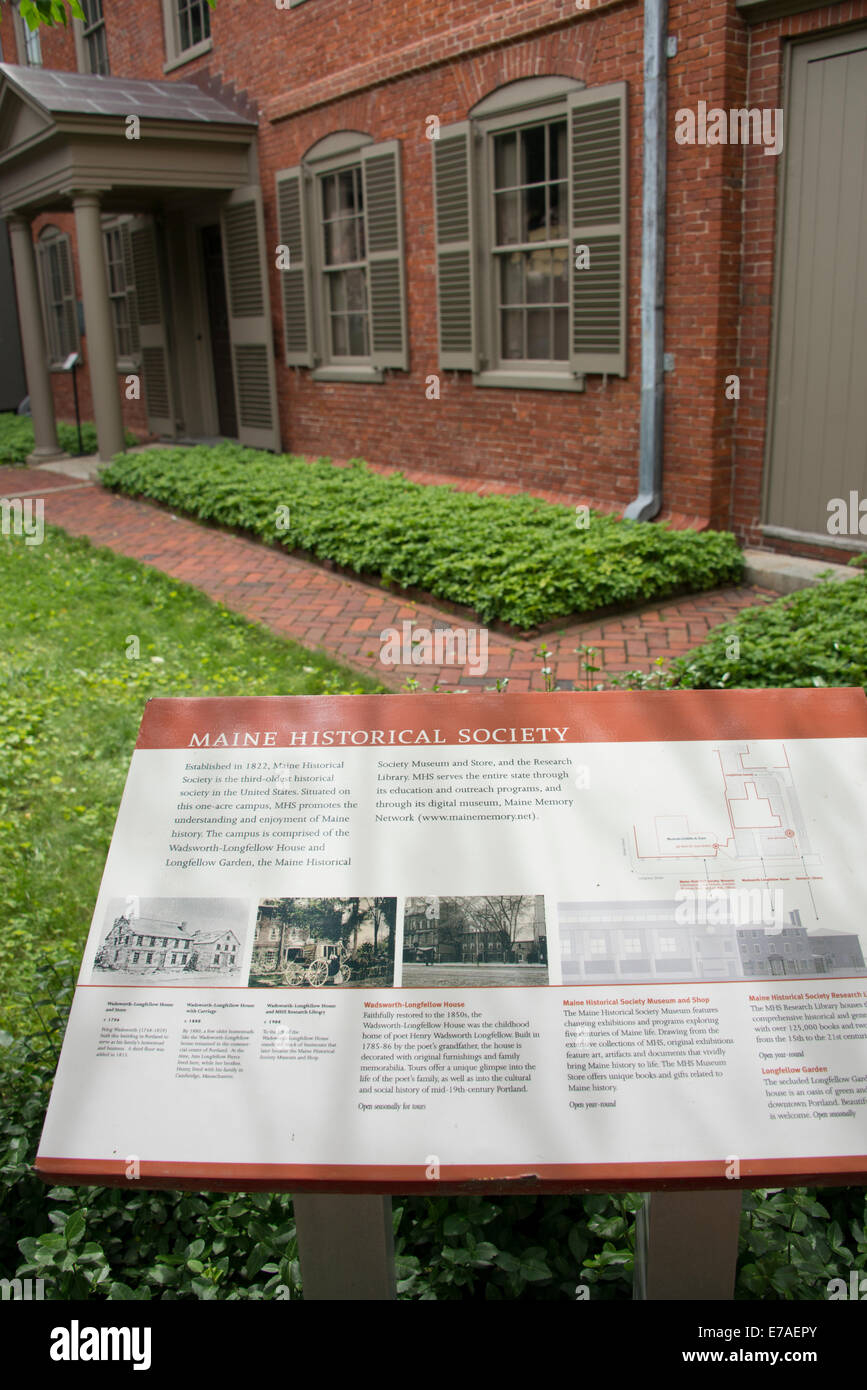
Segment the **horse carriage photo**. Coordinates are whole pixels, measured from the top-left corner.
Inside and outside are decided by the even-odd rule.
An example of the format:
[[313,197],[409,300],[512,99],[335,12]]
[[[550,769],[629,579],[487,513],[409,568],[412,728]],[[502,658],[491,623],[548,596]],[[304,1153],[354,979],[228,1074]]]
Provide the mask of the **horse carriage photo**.
[[340,975],[342,984],[348,982],[352,975],[348,949],[341,943],[336,944],[319,941],[305,946],[291,947],[287,950],[286,961],[282,969],[283,979],[286,985],[297,986],[307,984],[314,987],[323,987],[329,979]]
[[262,900],[258,907],[255,938],[248,979],[251,987],[366,987],[370,984],[390,984],[393,974],[393,945],[397,906],[396,898],[337,898],[323,899],[289,898]]

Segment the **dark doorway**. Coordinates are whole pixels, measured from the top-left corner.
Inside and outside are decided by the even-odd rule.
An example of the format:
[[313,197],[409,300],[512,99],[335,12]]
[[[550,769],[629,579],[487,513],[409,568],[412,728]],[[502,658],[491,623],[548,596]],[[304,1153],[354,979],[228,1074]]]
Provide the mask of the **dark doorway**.
[[225,285],[221,231],[218,224],[202,227],[202,250],[213,366],[217,403],[219,432],[229,438],[236,438],[238,433],[233,378],[228,308]]

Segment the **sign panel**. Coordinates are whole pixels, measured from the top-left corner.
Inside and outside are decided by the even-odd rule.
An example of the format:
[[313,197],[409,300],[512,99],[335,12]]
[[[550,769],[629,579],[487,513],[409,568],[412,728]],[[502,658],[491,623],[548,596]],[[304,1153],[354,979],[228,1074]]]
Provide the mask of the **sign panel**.
[[428,695],[153,700],[147,705],[112,841],[36,1163],[47,1181],[369,1192],[455,1190],[478,1183],[550,1191],[864,1180],[867,1169],[867,945],[861,876],[867,801],[867,701],[862,690]]

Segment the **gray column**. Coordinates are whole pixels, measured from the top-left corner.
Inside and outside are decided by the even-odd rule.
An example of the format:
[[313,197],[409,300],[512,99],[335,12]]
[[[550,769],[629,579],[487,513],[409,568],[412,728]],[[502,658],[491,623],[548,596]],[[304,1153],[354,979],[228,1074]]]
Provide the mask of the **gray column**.
[[295,1215],[304,1300],[346,1300],[359,1301],[396,1299],[391,1197],[370,1195],[293,1194],[293,1207]]
[[100,200],[97,194],[84,193],[73,196],[84,310],[87,356],[100,459],[107,461],[125,448],[122,414],[117,373],[115,339],[103,245],[103,236],[100,218]]
[[35,252],[29,220],[14,215],[8,219],[23,358],[34,431],[35,447],[27,462],[37,464],[61,457],[63,452],[58,443],[52,390],[38,282]]

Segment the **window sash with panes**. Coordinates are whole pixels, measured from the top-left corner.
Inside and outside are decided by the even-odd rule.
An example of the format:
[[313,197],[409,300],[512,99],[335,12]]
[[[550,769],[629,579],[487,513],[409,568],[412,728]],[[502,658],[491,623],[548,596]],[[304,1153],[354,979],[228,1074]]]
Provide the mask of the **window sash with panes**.
[[43,283],[47,332],[50,359],[54,363],[61,363],[76,346],[69,336],[61,261],[61,249],[59,241],[46,240],[42,242],[43,268]]
[[178,43],[180,51],[183,52],[210,38],[210,11],[206,0],[177,0]]
[[135,349],[129,305],[129,288],[126,277],[122,233],[119,226],[105,230],[105,252],[115,336],[116,356],[119,361],[129,361],[134,355]]
[[26,21],[20,13],[20,0],[16,0],[15,9],[16,17],[21,30],[24,61],[25,65],[31,67],[43,67],[39,29],[30,29]]
[[491,205],[494,339],[500,365],[519,363],[525,368],[569,361],[569,263],[567,125],[565,118],[534,123],[491,134]]
[[107,46],[106,30],[102,0],[81,0],[85,16],[82,31],[87,67],[90,73],[98,75],[109,75],[110,71]]
[[324,276],[324,305],[330,360],[368,360],[370,356],[370,335],[363,183],[361,166],[356,166],[320,175],[321,203],[321,260]]

